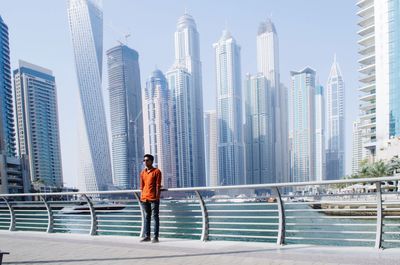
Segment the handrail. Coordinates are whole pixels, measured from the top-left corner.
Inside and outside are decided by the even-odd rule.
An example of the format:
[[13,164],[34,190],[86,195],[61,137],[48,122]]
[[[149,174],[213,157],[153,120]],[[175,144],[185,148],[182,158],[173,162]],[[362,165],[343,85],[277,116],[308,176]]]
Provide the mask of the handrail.
[[[369,178],[363,178],[340,180],[319,181],[303,182],[278,183],[264,184],[233,185],[225,186],[194,187],[178,188],[174,188],[162,189],[162,191],[212,191],[216,190],[239,189],[259,189],[266,188],[287,187],[310,186],[326,185],[343,184],[359,183],[370,182],[372,183],[386,181],[400,181],[400,176],[390,176],[392,177]],[[63,192],[41,193],[32,193],[10,194],[0,194],[0,197],[12,197],[33,196],[37,196],[44,195],[48,196],[67,195],[74,195],[95,194],[99,195],[104,194],[122,194],[140,192],[139,188],[132,190],[125,190],[103,191],[70,192]]]

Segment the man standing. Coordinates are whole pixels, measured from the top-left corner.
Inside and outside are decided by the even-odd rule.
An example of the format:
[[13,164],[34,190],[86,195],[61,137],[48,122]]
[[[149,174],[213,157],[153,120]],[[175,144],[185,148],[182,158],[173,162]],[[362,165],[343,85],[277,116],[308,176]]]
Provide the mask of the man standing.
[[[141,240],[141,242],[146,242],[151,240],[152,243],[158,243],[159,231],[159,209],[161,188],[161,184],[162,176],[161,171],[157,168],[153,167],[154,158],[151,154],[146,154],[143,161],[145,165],[145,169],[143,169],[140,176],[141,202],[144,210],[145,220],[144,226],[144,230],[145,236]],[[154,236],[152,240],[150,238],[150,234],[151,216],[153,216],[154,222]]]

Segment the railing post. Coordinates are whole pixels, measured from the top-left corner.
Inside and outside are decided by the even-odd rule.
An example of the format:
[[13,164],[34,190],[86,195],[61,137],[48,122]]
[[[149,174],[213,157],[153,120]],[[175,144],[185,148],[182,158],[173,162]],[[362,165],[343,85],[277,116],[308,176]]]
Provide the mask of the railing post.
[[48,216],[48,225],[46,231],[48,233],[52,233],[53,231],[54,223],[54,219],[53,212],[50,205],[44,196],[40,196],[46,208]]
[[85,194],[82,195],[87,202],[90,210],[91,218],[91,225],[90,232],[89,234],[93,236],[93,235],[97,235],[97,227],[98,223],[97,222],[97,218],[94,206],[93,205],[92,200]]
[[285,217],[284,206],[282,201],[281,194],[278,187],[274,187],[274,189],[277,195],[278,216],[279,217],[278,222],[278,228],[277,243],[278,245],[282,245],[285,244]]
[[376,233],[375,248],[379,248],[378,249],[382,247],[383,221],[383,214],[382,201],[382,197],[381,182],[376,182],[376,191],[377,209],[377,213],[376,220],[377,218],[376,229]]
[[139,208],[140,208],[141,218],[141,226],[140,237],[144,237],[144,211],[143,206],[140,200],[140,196],[139,196],[138,192],[134,192],[134,195],[138,202]]
[[198,197],[200,205],[202,212],[202,229],[201,240],[205,242],[206,241],[208,240],[209,230],[209,221],[207,209],[204,201],[199,191],[195,191],[197,197]]
[[15,231],[16,220],[15,216],[15,212],[12,206],[9,202],[9,200],[5,197],[1,197],[5,202],[9,210],[10,218],[9,232],[10,231]]

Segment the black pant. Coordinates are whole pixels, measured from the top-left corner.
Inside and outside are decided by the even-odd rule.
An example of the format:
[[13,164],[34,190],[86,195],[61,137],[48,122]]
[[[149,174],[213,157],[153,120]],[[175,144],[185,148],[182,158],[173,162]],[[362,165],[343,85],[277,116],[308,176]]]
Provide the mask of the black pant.
[[159,236],[159,207],[160,201],[148,201],[146,202],[142,202],[143,207],[144,211],[144,221],[145,219],[144,226],[144,234],[146,237],[150,237],[151,232],[150,231],[151,222],[151,218],[153,215],[154,225],[154,237],[158,238]]

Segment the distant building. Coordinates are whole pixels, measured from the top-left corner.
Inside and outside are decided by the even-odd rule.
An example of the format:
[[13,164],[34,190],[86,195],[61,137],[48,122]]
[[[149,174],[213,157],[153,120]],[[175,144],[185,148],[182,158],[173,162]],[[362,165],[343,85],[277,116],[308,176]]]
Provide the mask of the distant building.
[[204,119],[205,141],[205,146],[206,168],[206,186],[215,186],[219,185],[218,180],[218,164],[217,141],[217,115],[216,110],[212,110],[204,112]]
[[326,165],[325,158],[326,160],[325,143],[325,96],[324,87],[320,85],[317,85],[315,91],[315,151],[315,177],[317,181],[321,181],[326,179]]
[[360,126],[360,122],[359,121],[353,121],[352,134],[352,174],[357,174],[359,171],[360,167],[360,163],[362,160],[362,138],[361,131],[359,127]]

